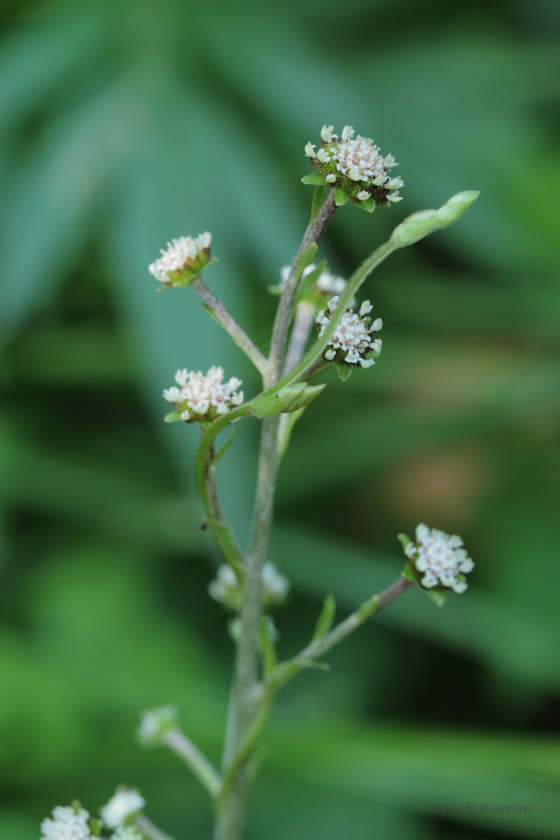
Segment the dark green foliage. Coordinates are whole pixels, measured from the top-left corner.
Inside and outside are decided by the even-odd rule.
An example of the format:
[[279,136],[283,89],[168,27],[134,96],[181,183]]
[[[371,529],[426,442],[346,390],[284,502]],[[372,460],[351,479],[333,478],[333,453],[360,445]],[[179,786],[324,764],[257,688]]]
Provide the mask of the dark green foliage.
[[[275,612],[281,660],[308,641],[325,595],[333,594],[341,614],[392,582],[402,571],[401,530],[412,535],[418,521],[461,534],[476,564],[465,595],[450,594],[442,610],[414,590],[329,655],[330,672],[305,672],[281,695],[253,798],[248,838],[326,840],[430,840],[443,836],[553,838],[558,832],[560,645],[559,575],[560,399],[560,200],[558,12],[553,2],[391,2],[176,3],[171,0],[84,0],[80,3],[8,3],[4,14],[4,477],[3,655],[4,661],[4,833],[7,840],[37,840],[39,822],[55,805],[78,799],[94,813],[120,782],[141,787],[152,819],[179,838],[208,838],[211,817],[206,796],[167,750],[143,751],[133,740],[139,710],[173,702],[189,735],[218,762],[233,651],[223,611],[205,592],[217,559],[193,491],[192,458],[199,433],[182,423],[165,425],[162,393],[178,367],[225,366],[226,376],[241,375],[247,398],[257,395],[257,380],[241,352],[206,314],[195,292],[169,290],[159,297],[147,266],[171,237],[211,230],[217,263],[207,281],[266,353],[279,266],[290,263],[309,215],[312,190],[301,184],[306,141],[316,142],[323,123],[351,124],[399,160],[404,202],[368,215],[349,204],[338,211],[317,257],[345,276],[410,212],[442,204],[459,189],[482,189],[477,205],[449,230],[392,256],[363,289],[384,321],[383,350],[375,366],[342,383],[332,370],[325,390],[296,425],[282,465],[272,559],[294,582],[290,605]],[[249,531],[258,422],[245,418],[218,468],[227,515],[245,545]],[[491,813],[436,820],[429,806],[465,802],[532,806],[531,814]]]

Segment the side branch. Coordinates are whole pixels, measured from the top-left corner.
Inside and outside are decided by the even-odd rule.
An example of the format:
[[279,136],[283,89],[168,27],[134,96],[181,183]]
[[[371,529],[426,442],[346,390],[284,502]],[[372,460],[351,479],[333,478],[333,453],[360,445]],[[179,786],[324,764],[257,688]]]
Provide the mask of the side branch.
[[275,691],[290,680],[298,673],[312,664],[315,660],[333,647],[373,616],[392,603],[414,585],[414,582],[404,578],[399,578],[390,587],[361,604],[359,608],[323,637],[312,642],[292,659],[279,664],[266,682],[264,690]]
[[174,728],[165,733],[162,742],[181,757],[189,767],[195,776],[214,799],[220,794],[222,784],[220,775],[209,761],[193,742],[178,728]]
[[136,826],[142,834],[154,840],[175,840],[171,836],[161,830],[150,820],[145,816],[143,815],[136,818],[135,823]]
[[218,298],[199,276],[191,282],[191,287],[196,291],[213,314],[218,322],[230,335],[234,341],[250,359],[263,377],[267,377],[270,367],[269,362],[245,332],[229,313]]

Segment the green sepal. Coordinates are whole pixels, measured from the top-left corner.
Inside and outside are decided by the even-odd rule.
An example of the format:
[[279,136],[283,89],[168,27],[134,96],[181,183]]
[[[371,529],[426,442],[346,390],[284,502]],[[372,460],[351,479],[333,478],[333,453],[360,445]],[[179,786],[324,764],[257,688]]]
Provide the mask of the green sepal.
[[323,176],[319,173],[312,173],[301,178],[302,183],[309,185],[323,186],[324,182]]
[[336,602],[333,595],[329,594],[325,598],[321,612],[318,618],[312,640],[315,641],[325,636],[331,628],[334,620],[336,609]]
[[78,814],[82,807],[81,803],[79,800],[75,799],[71,802],[71,807],[74,811],[77,815]]
[[324,189],[322,184],[317,186],[316,187],[313,197],[312,202],[311,212],[310,223],[314,220],[323,203],[324,199]]
[[270,635],[266,616],[262,615],[260,620],[259,633],[259,641],[263,659],[264,672],[265,678],[271,675],[275,668],[277,663],[277,658],[274,643]]
[[202,271],[206,269],[211,265],[218,261],[218,257],[213,257],[205,261],[196,260],[192,268],[180,270],[177,274],[177,279],[171,280],[165,284],[172,288],[183,288],[189,285],[200,275]]
[[163,419],[165,423],[172,423],[181,421],[181,412],[177,411],[174,411],[167,414]]
[[427,590],[427,589],[423,591],[425,591],[428,596],[438,607],[442,607],[445,602],[446,598],[446,593],[440,590]]
[[328,264],[328,260],[323,260],[315,269],[304,277],[301,282],[298,289],[294,304],[294,308],[299,301],[310,293],[316,284]]
[[352,373],[353,369],[350,365],[346,365],[336,361],[336,367],[339,378],[343,381],[347,381]]
[[346,190],[343,187],[337,186],[335,190],[335,202],[337,206],[342,206],[350,200],[350,197]]
[[405,548],[406,550],[407,545],[413,542],[406,534],[402,533],[401,533],[397,535],[397,538],[402,545],[404,551]]
[[401,574],[401,576],[413,582],[417,583],[418,579],[415,573],[415,570],[411,564],[407,562]]
[[355,202],[356,206],[364,210],[369,213],[373,213],[375,208],[375,203],[373,199],[374,198],[370,198],[365,200]]
[[101,836],[101,830],[103,826],[103,821],[99,819],[94,818],[90,818],[88,822],[89,828],[92,836],[97,837]]
[[237,432],[237,427],[233,425],[231,432],[226,440],[219,450],[216,453],[214,457],[212,462],[214,466],[216,465],[227,451],[233,442]]

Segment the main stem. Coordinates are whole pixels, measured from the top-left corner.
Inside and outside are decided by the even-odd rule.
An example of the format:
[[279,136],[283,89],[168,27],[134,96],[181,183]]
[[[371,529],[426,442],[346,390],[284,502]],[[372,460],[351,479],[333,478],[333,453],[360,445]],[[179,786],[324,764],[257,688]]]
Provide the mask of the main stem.
[[[273,516],[273,509],[278,463],[278,442],[279,416],[263,419],[262,427],[255,502],[251,551],[244,580],[240,620],[240,630],[232,695],[230,703],[228,726],[229,735],[223,762],[222,772],[225,778],[230,767],[235,771],[235,756],[244,746],[262,701],[258,688],[258,641],[261,610],[262,570],[266,561]],[[316,215],[309,225],[295,258],[279,304],[273,329],[269,362],[270,367],[265,376],[265,389],[274,386],[282,376],[287,339],[296,291],[295,266],[297,258],[310,244],[319,240],[336,209],[334,193],[332,189]],[[217,804],[216,840],[238,840],[242,832],[248,785],[248,768],[246,760],[241,763]]]

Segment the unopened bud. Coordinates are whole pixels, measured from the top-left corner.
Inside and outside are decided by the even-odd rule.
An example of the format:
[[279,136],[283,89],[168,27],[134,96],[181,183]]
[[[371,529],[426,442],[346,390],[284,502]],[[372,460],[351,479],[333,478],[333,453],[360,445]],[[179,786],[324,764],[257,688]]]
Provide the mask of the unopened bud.
[[479,196],[480,191],[468,190],[459,193],[451,197],[437,212],[437,221],[441,227],[446,227],[455,222]]
[[403,222],[395,228],[392,235],[392,239],[397,243],[399,247],[405,247],[413,244],[439,228],[437,217],[438,211],[434,210],[423,210],[415,213],[405,218]]
[[176,727],[178,714],[176,707],[172,706],[164,706],[143,711],[140,716],[141,718],[137,731],[138,740],[145,746],[150,747],[160,744],[162,740],[168,731]]

